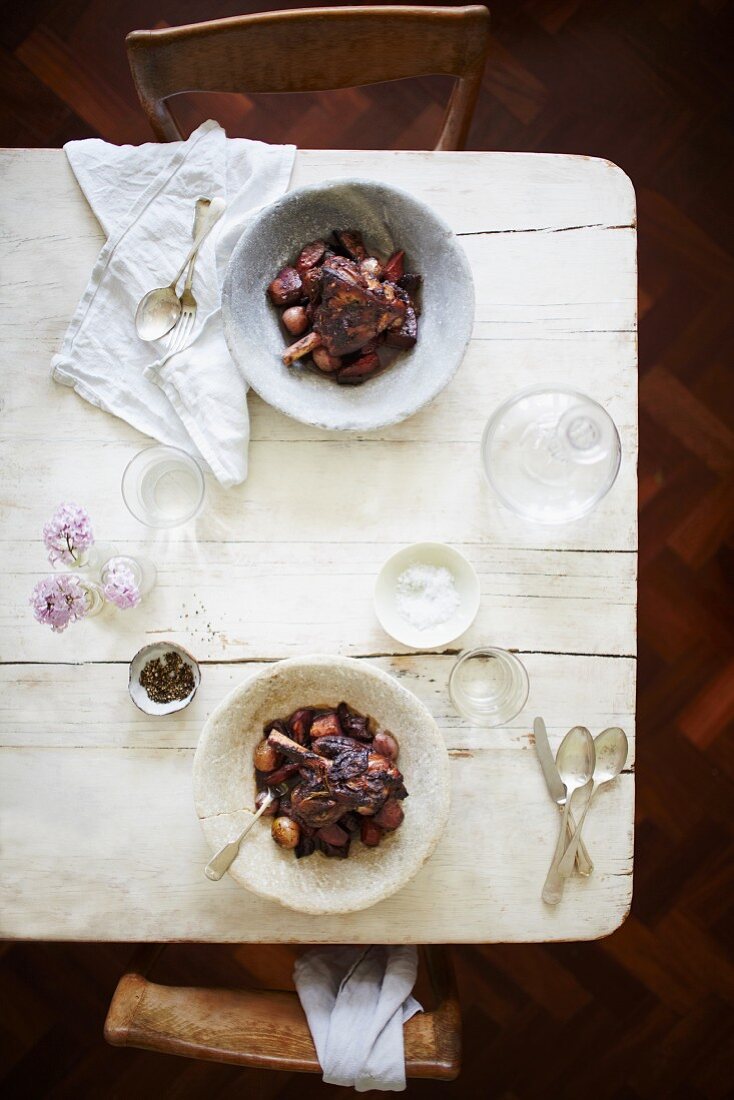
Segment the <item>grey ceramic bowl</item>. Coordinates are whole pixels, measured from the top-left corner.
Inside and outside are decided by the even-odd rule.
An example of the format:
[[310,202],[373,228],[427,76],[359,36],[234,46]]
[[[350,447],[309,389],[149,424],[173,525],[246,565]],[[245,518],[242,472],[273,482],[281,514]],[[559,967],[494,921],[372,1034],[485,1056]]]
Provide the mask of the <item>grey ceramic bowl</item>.
[[[223,288],[223,320],[228,346],[248,383],[268,403],[296,420],[326,429],[364,431],[400,422],[430,402],[447,385],[461,362],[472,330],[474,307],[473,283],[467,259],[452,230],[424,203],[398,188],[368,180],[346,179],[295,189],[262,211],[249,224],[232,253]],[[397,248],[405,249],[408,270],[423,274],[422,307],[417,345],[397,358],[385,372],[357,387],[340,386],[314,372],[282,365],[281,355],[287,343],[277,312],[266,297],[266,288],[282,266],[292,261],[305,243],[329,235],[333,228],[361,228],[369,251],[385,257]]]

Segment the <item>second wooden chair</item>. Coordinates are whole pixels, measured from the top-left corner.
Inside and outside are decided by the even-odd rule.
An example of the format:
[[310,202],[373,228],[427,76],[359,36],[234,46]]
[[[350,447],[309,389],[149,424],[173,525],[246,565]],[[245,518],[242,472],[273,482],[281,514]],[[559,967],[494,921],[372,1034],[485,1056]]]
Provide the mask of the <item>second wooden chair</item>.
[[[105,1038],[113,1045],[134,1047],[208,1061],[223,1062],[251,1068],[317,1073],[321,1070],[306,1019],[290,977],[297,949],[264,945],[238,948],[238,957],[245,959],[250,988],[226,989],[170,985],[151,981],[147,976],[163,949],[156,944],[142,947],[127,972],[120,980],[112,1000],[105,1025]],[[415,994],[425,1009],[406,1023],[404,1030],[407,1077],[453,1080],[460,1070],[461,1028],[458,998],[448,947],[422,947]],[[178,950],[185,953],[195,948],[166,948],[164,956]]]
[[436,74],[456,77],[436,149],[452,150],[464,148],[479,90],[488,46],[489,12],[483,5],[459,7],[365,6],[298,9],[254,14],[167,29],[134,31],[127,36],[128,57],[139,98],[156,136],[161,142],[183,138],[167,100],[183,92],[277,93],[323,91]]

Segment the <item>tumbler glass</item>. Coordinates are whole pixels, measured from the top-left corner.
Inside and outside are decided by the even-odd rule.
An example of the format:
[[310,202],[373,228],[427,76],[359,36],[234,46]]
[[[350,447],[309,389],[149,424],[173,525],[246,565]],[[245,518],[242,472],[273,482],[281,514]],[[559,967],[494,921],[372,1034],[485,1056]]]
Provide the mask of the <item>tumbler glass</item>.
[[153,528],[171,528],[184,524],[195,516],[202,507],[205,491],[204,476],[197,462],[190,455],[175,447],[157,445],[139,452],[130,462],[124,472],[122,480],[122,494],[126,505],[133,516],[141,522]]
[[505,650],[492,647],[478,647],[460,654],[450,673],[448,687],[450,699],[457,712],[479,725],[491,727],[502,726],[518,715],[526,703],[529,692],[529,681],[526,669],[516,655]]

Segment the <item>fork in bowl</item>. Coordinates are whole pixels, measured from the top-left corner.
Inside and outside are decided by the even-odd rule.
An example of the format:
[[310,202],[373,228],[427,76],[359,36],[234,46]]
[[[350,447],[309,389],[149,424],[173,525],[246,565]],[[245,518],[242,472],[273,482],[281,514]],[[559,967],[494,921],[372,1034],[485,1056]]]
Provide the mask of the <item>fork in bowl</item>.
[[204,872],[207,878],[213,881],[219,881],[223,876],[238,854],[241,843],[245,837],[274,800],[287,792],[288,784],[282,783],[268,789],[260,805],[250,820],[234,840],[226,844],[214,855],[206,866]]

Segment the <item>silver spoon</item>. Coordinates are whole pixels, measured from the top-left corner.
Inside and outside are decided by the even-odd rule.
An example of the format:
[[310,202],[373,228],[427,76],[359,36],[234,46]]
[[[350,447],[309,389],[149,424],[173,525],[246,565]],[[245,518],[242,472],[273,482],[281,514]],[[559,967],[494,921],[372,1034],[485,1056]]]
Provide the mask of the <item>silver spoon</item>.
[[238,853],[242,841],[274,799],[284,792],[281,784],[273,788],[268,788],[266,797],[252,818],[236,838],[221,848],[212,858],[206,866],[204,872],[207,878],[213,881],[219,881],[231,865]]
[[[558,772],[554,757],[551,752],[545,721],[542,717],[535,717],[534,722],[534,730],[536,751],[545,777],[547,786],[551,797],[558,807],[559,815],[563,814],[564,806],[567,799],[567,792]],[[582,839],[579,845],[576,860],[577,869],[580,874],[586,877],[593,873],[593,863]],[[569,812],[566,843],[570,843],[576,828],[576,823],[572,812]]]
[[149,341],[161,338],[175,325],[180,315],[182,307],[181,302],[176,293],[176,285],[191,259],[195,256],[204,240],[221,216],[225,208],[225,202],[220,196],[211,200],[206,220],[197,233],[189,252],[172,282],[167,286],[149,291],[141,300],[137,308],[135,319],[136,330],[141,339]]
[[575,726],[567,733],[558,749],[556,763],[561,779],[567,788],[567,794],[561,826],[551,866],[542,891],[542,898],[548,905],[556,905],[560,901],[563,891],[565,880],[559,873],[559,865],[563,857],[568,826],[568,819],[573,795],[576,790],[586,785],[592,777],[595,763],[595,751],[594,742],[588,729],[582,726]]
[[624,767],[628,753],[628,742],[624,731],[618,727],[610,727],[602,732],[594,739],[596,756],[593,774],[593,783],[590,794],[574,835],[558,867],[558,873],[565,878],[571,873],[584,822],[593,798],[599,788],[617,777]]

